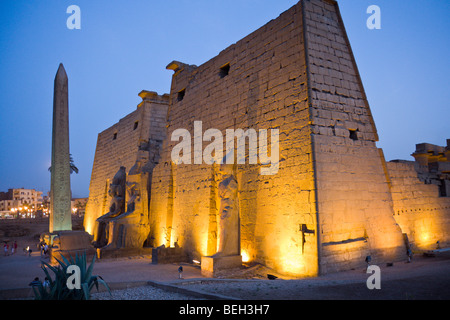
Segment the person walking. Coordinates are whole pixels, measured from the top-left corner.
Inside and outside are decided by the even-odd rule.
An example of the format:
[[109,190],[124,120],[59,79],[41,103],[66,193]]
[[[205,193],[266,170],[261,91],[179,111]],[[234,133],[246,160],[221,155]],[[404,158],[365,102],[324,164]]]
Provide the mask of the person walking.
[[39,244],[40,253],[41,257],[43,256],[44,248],[44,246],[45,242],[43,241],[42,240]]
[[44,258],[46,258],[48,253],[48,246],[45,242],[43,251],[44,253]]
[[407,262],[410,263],[411,263],[413,255],[411,248],[408,248],[407,251]]
[[15,245],[14,247],[15,242],[14,240],[14,242],[11,246],[11,254],[12,256],[15,252]]

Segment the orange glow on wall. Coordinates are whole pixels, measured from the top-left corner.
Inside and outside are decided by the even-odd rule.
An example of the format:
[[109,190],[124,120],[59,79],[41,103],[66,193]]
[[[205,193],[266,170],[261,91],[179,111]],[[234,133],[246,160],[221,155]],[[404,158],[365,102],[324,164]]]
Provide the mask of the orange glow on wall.
[[207,256],[208,240],[208,233],[206,232],[204,232],[198,235],[199,247],[199,251],[202,256]]
[[278,268],[279,272],[284,274],[291,275],[298,275],[304,273],[305,270],[304,259],[297,245],[291,241],[281,241],[279,249],[280,250],[279,255],[279,259]]
[[248,262],[250,261],[250,257],[247,251],[243,250],[241,250],[242,262]]
[[92,223],[91,222],[92,219],[85,219],[84,221],[85,231],[89,233],[91,235],[93,235],[93,231],[94,227]]

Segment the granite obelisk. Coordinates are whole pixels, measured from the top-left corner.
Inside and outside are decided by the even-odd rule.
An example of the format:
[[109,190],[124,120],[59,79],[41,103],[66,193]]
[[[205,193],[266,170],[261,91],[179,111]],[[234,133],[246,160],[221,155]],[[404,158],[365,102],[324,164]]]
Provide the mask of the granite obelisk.
[[54,80],[53,120],[52,135],[51,177],[50,206],[49,232],[53,232],[67,230],[72,230],[71,211],[70,163],[69,138],[69,120],[68,97],[68,78],[65,70],[63,64],[60,64]]

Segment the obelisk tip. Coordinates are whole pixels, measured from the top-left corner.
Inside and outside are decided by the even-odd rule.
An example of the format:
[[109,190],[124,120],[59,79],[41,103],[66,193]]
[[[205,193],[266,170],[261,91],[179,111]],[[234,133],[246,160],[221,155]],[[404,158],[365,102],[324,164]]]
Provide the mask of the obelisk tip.
[[56,77],[54,78],[63,80],[67,79],[67,75],[64,67],[62,63],[60,63],[58,69],[57,74],[56,72]]

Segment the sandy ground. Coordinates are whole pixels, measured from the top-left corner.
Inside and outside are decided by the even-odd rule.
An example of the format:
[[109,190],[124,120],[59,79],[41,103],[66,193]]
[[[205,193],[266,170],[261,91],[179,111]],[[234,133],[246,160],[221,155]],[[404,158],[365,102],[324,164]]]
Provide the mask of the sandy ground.
[[[171,299],[170,296],[157,295],[145,296],[149,290],[142,290],[148,280],[184,289],[193,290],[237,299],[256,300],[353,300],[450,300],[450,251],[433,257],[414,256],[413,263],[397,262],[392,266],[381,265],[381,289],[368,290],[366,283],[369,276],[364,270],[353,270],[312,278],[294,280],[280,277],[275,280],[268,280],[266,276],[271,270],[257,265],[227,274],[224,279],[210,279],[202,278],[200,268],[194,265],[184,264],[183,280],[178,279],[178,264],[153,265],[149,256],[96,261],[93,274],[101,276],[109,284],[129,284],[129,288],[114,296],[113,299],[125,299],[138,296],[143,299]],[[41,259],[48,262],[48,258],[42,258],[36,249],[30,256],[23,253],[22,248],[28,246],[35,248],[37,241],[32,237],[16,237],[20,248],[16,254],[7,256],[0,254],[0,291],[8,292],[4,289],[29,288],[28,284],[36,277],[43,279],[45,275],[41,268]],[[182,299],[182,294],[171,298]]]

